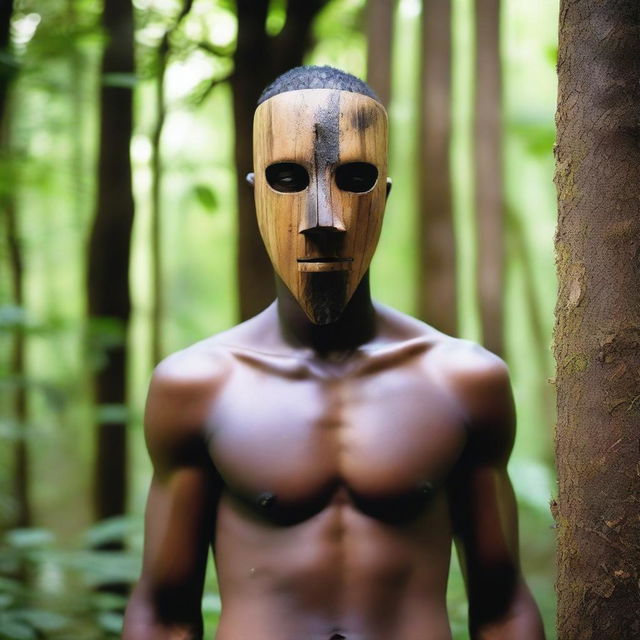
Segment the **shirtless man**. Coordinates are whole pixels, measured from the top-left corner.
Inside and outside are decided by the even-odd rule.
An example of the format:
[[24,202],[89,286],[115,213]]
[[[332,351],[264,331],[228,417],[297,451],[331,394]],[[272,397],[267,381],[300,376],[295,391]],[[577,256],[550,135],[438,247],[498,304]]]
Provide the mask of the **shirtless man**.
[[367,271],[379,234],[387,193],[387,114],[365,83],[333,68],[294,68],[272,84],[262,96],[254,123],[254,184],[259,225],[277,275],[277,301],[253,319],[167,358],[154,372],[146,412],[146,437],[154,468],[146,515],[143,571],[126,611],[124,640],[201,639],[201,599],[207,554],[213,549],[223,607],[216,640],[446,640],[451,638],[445,599],[452,541],[456,543],[467,582],[471,638],[486,640],[539,640],[544,638],[539,614],[519,568],[515,502],[506,468],[514,437],[514,410],[505,363],[476,345],[445,336],[427,325],[371,301]]

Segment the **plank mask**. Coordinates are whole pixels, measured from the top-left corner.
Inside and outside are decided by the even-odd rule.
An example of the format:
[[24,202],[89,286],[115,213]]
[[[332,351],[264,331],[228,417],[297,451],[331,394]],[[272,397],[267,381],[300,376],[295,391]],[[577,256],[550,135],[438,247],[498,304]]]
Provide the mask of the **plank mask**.
[[359,93],[330,89],[302,89],[278,94],[264,101],[256,110],[253,129],[254,141],[255,200],[259,229],[275,270],[311,321],[316,324],[329,324],[339,317],[368,269],[379,238],[387,193],[387,115],[383,106],[375,100]]

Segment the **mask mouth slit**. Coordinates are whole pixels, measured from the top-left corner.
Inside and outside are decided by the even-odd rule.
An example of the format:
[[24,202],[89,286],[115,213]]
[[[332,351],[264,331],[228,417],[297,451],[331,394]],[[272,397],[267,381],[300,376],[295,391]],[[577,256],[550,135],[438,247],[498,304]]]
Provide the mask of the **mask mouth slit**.
[[325,263],[348,262],[353,262],[353,258],[347,257],[315,257],[313,258],[298,258],[297,261],[299,263]]

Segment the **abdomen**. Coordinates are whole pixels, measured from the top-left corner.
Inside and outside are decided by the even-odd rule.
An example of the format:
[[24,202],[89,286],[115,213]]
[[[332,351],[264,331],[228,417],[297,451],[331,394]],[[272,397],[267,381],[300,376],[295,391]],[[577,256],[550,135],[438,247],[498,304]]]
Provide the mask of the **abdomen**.
[[369,516],[355,508],[345,492],[338,490],[332,500],[317,514],[299,523],[285,526],[273,523],[240,507],[228,495],[222,498],[219,507],[215,553],[223,610],[218,640],[240,640],[247,636],[264,640],[330,640],[332,634],[341,634],[348,640],[427,640],[444,640],[450,638],[445,601],[451,542],[450,524],[444,495],[438,493],[411,522],[391,523]]

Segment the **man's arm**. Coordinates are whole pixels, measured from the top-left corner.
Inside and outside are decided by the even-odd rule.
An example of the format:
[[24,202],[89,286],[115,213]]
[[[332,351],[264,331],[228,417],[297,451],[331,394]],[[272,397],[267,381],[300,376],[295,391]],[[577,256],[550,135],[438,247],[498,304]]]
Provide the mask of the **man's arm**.
[[516,503],[506,467],[512,449],[515,432],[515,411],[506,367],[500,359],[484,351],[473,353],[469,359],[470,369],[463,375],[457,376],[456,385],[464,398],[469,418],[469,438],[451,496],[451,504],[456,544],[466,582],[469,605],[469,627],[471,640],[544,640],[544,632],[539,612],[521,573],[519,558]]
[[142,575],[132,594],[126,610],[122,640],[194,640],[202,638],[201,600],[209,545],[213,536],[219,481],[208,453],[203,435],[203,426],[212,395],[216,390],[219,373],[201,359],[179,354],[159,365],[151,382],[145,417],[145,436],[153,467],[153,475],[145,513],[145,536]]

